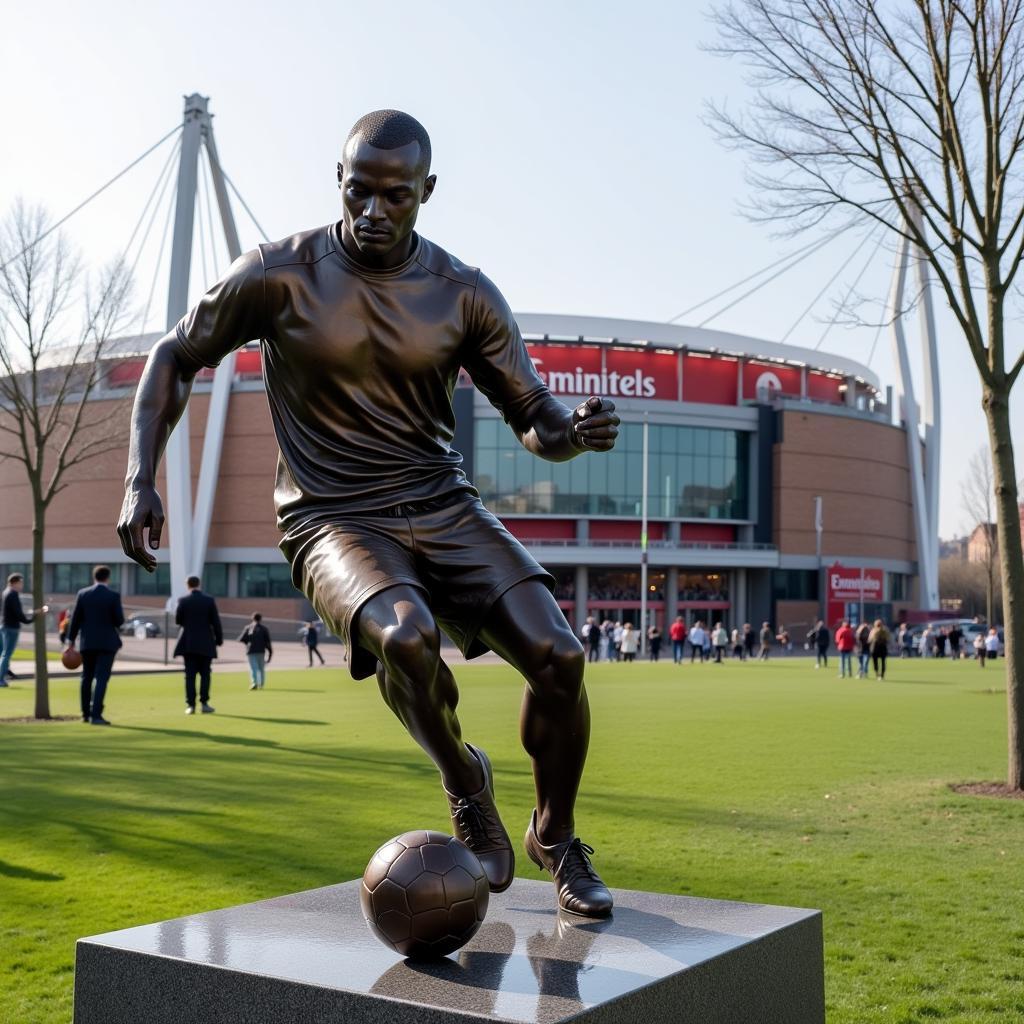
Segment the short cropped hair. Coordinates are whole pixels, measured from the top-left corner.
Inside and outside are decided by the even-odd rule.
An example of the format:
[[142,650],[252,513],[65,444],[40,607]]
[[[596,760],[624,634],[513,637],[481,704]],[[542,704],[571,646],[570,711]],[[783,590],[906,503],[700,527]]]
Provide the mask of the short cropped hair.
[[252,615],[253,621],[259,623],[262,619],[262,614],[257,612]]
[[390,109],[383,109],[364,114],[353,126],[346,140],[346,146],[357,134],[369,145],[379,149],[390,150],[400,148],[415,141],[420,147],[424,169],[429,170],[431,159],[431,145],[429,136],[424,127],[415,118],[401,111]]
[[24,578],[22,574],[18,573],[11,573],[7,578],[8,586],[15,583],[22,582]]
[[93,578],[98,582],[106,582],[111,577],[111,571],[109,567],[105,565],[97,565],[93,571]]
[[190,575],[186,581],[186,585],[190,588],[198,588],[201,582],[199,577],[194,575]]

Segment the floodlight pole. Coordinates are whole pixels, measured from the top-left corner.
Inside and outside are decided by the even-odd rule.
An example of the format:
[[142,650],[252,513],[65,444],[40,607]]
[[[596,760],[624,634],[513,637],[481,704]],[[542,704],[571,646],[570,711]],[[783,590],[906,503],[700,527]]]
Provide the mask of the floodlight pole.
[[642,491],[641,514],[641,601],[640,643],[639,650],[642,658],[646,652],[647,621],[648,561],[648,493],[649,461],[649,430],[648,413],[644,412],[642,435]]
[[[187,311],[199,156],[203,125],[207,118],[207,99],[196,93],[185,98],[184,116],[176,195],[176,208],[171,257],[166,328],[170,332]],[[166,444],[165,463],[167,485],[171,596],[167,606],[173,607],[175,597],[185,593],[185,580],[192,566],[192,506],[189,413],[187,404]]]
[[[187,575],[202,575],[205,559],[232,381],[235,368],[235,356],[232,352],[219,366],[214,377],[206,421],[194,512],[193,508],[190,454],[189,412],[187,405],[167,443],[166,461],[171,577],[170,608],[184,592]],[[214,138],[207,98],[195,93],[185,98],[184,123],[179,168],[167,314],[167,330],[171,331],[187,311],[199,166],[200,147],[205,145],[227,249],[232,261],[242,253]]]

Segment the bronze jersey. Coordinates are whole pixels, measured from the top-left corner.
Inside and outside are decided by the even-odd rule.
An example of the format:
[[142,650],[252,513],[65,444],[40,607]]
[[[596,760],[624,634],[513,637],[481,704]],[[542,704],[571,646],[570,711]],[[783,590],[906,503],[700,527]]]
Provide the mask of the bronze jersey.
[[242,256],[177,326],[177,358],[184,371],[216,366],[227,354],[253,339],[261,342],[266,390],[280,451],[274,500],[281,529],[334,514],[367,511],[474,491],[461,469],[462,456],[452,449],[455,423],[451,397],[461,365],[509,423],[526,428],[541,404],[555,402],[534,367],[508,305],[490,279],[418,235],[408,260],[393,269],[375,272],[356,263],[344,252],[336,224],[267,244]]

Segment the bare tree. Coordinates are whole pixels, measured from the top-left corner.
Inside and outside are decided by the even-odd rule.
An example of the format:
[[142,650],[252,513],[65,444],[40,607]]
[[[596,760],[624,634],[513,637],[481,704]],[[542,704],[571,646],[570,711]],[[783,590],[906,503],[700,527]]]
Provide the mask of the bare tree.
[[[98,455],[123,447],[123,431],[111,421],[128,413],[124,401],[101,407],[89,403],[101,383],[102,363],[109,353],[112,339],[125,330],[130,278],[120,261],[103,271],[96,286],[90,288],[80,261],[61,234],[47,235],[46,211],[18,201],[0,229],[0,458],[21,462],[31,494],[32,510],[31,584],[37,605],[42,603],[47,508],[68,483],[68,472]],[[35,649],[35,718],[50,718],[45,616],[37,616],[34,623]]]
[[995,598],[998,545],[995,524],[995,501],[992,462],[988,448],[983,446],[969,459],[966,478],[961,482],[961,504],[969,519],[968,531],[971,541],[976,541],[975,546],[978,556],[973,558],[983,569],[985,581],[985,598],[986,622],[992,624],[995,620],[996,603]]
[[1024,574],[1014,455],[1010,432],[1009,395],[1024,365],[1024,350],[1007,352],[1006,319],[1020,308],[1018,274],[1024,254],[1024,9],[1024,0],[958,2],[954,0],[736,0],[713,15],[720,37],[715,49],[748,65],[756,92],[748,117],[712,107],[712,120],[724,141],[752,151],[759,168],[752,176],[759,195],[754,214],[799,231],[839,219],[880,225],[894,238],[916,244],[945,297],[977,366],[992,458],[1000,569],[1005,606],[1009,735],[1008,782],[1012,789],[1024,789]]

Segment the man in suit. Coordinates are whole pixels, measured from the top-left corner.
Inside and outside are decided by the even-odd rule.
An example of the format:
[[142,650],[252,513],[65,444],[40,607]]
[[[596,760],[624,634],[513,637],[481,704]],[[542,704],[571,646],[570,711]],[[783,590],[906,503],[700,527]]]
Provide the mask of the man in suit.
[[196,675],[200,680],[199,698],[202,714],[213,713],[215,709],[209,703],[211,679],[211,664],[216,655],[216,648],[223,643],[222,627],[214,599],[200,590],[200,579],[196,576],[189,576],[186,582],[190,593],[179,600],[176,613],[176,624],[181,627],[174,651],[174,657],[183,656],[184,660],[186,699],[186,715],[195,714],[196,694]]
[[108,566],[100,565],[93,570],[94,585],[78,592],[67,636],[69,647],[74,647],[77,637],[81,633],[82,674],[81,679],[81,703],[83,722],[95,725],[110,725],[102,715],[105,693],[117,651],[123,645],[117,628],[125,621],[120,595],[108,587],[111,572]]

